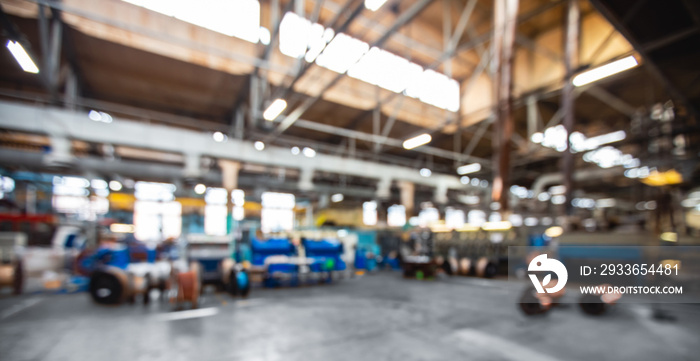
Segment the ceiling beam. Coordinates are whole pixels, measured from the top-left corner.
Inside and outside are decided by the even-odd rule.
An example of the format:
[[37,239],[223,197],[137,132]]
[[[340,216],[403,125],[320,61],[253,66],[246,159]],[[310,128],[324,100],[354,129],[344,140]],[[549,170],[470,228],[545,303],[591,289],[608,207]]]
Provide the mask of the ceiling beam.
[[591,0],[591,4],[602,14],[619,33],[623,35],[626,39],[640,55],[644,58],[646,67],[650,70],[651,73],[659,79],[671,95],[682,102],[693,115],[697,116],[698,111],[685,95],[678,90],[678,89],[660,69],[656,63],[651,58],[644,45],[634,38],[623,22],[606,6],[602,0]]
[[251,142],[230,138],[226,142],[218,143],[213,140],[210,134],[199,131],[182,129],[133,121],[113,116],[113,122],[108,124],[89,121],[85,113],[50,107],[38,107],[14,102],[0,101],[0,128],[31,133],[46,134],[56,138],[129,146],[182,154],[189,156],[199,155],[265,165],[304,169],[376,179],[387,181],[402,180],[437,188],[468,189],[468,186],[461,184],[458,177],[445,174],[434,174],[429,177],[422,177],[416,169],[319,153],[313,158],[292,155],[287,147],[267,146],[264,151],[257,151]]

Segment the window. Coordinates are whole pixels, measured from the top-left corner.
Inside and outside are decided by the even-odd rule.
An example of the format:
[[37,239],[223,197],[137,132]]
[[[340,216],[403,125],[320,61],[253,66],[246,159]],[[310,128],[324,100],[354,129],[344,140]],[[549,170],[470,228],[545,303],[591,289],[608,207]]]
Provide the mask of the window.
[[264,233],[283,231],[289,231],[293,230],[294,224],[294,214],[295,198],[293,194],[269,192],[262,193],[261,229]]
[[172,237],[179,237],[181,233],[181,203],[174,201],[166,202],[146,201],[136,200],[134,207],[134,224],[135,230],[134,234],[137,239],[143,241],[160,241]]
[[467,215],[468,223],[469,223],[475,226],[481,226],[486,220],[486,214],[484,211],[480,210],[470,210]]
[[232,213],[234,220],[239,221],[243,220],[245,216],[244,208],[245,200],[245,195],[244,191],[239,189],[234,189],[231,194],[233,206]]
[[422,209],[419,213],[419,225],[422,227],[427,227],[434,223],[438,222],[440,218],[439,217],[439,211],[433,207]]
[[291,57],[300,58],[304,55],[307,62],[315,61],[318,65],[338,73],[348,72],[349,76],[397,93],[404,91],[406,95],[431,105],[454,112],[458,111],[460,106],[460,87],[457,81],[433,70],[424,68],[406,59],[376,47],[370,49],[367,43],[343,33],[335,34],[331,28],[324,29],[321,24],[314,23],[291,12],[287,12],[280,25],[280,52]]
[[377,204],[375,201],[363,202],[363,224],[372,226],[377,224]]
[[205,207],[204,226],[205,234],[210,235],[227,235],[227,210],[226,205],[228,200],[227,197],[227,191],[223,188],[210,188],[212,187],[206,189],[205,198],[206,205]]
[[180,203],[174,200],[175,185],[167,183],[143,182],[136,182],[135,187],[135,193],[136,201],[134,207],[134,224],[135,230],[134,234],[137,239],[144,241],[161,241],[168,238],[180,236],[182,223],[181,216],[182,208]]
[[174,17],[180,20],[214,31],[230,36],[236,37],[256,44],[260,39],[260,3],[255,0],[150,0],[122,0],[165,15]]
[[406,223],[406,211],[404,205],[393,205],[388,208],[387,224],[391,227],[403,227]]
[[454,229],[459,228],[463,226],[465,222],[465,214],[463,210],[447,207],[445,215],[445,222],[448,227]]
[[97,220],[97,215],[106,214],[109,209],[109,201],[103,196],[94,196],[90,197],[90,191],[88,188],[91,182],[86,179],[80,177],[56,176],[53,179],[53,190],[52,205],[55,210],[60,213],[72,214],[80,220]]

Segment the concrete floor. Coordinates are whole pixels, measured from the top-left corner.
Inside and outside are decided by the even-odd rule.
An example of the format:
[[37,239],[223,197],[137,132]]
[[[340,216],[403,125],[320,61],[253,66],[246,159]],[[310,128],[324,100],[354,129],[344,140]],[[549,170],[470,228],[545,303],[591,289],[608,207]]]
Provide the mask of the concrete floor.
[[619,305],[611,312],[601,317],[586,316],[574,305],[557,309],[542,317],[526,317],[514,306],[517,295],[509,290],[504,281],[463,278],[442,279],[434,281],[403,280],[398,273],[387,272],[341,281],[333,285],[275,289],[254,289],[249,300],[235,300],[224,294],[207,294],[199,311],[171,312],[168,304],[155,302],[146,307],[139,304],[110,307],[94,305],[86,294],[58,295],[33,295],[0,298],[0,360],[297,360],[545,360],[698,360],[700,356],[700,305],[663,305],[676,321],[657,321],[652,319],[649,305]]

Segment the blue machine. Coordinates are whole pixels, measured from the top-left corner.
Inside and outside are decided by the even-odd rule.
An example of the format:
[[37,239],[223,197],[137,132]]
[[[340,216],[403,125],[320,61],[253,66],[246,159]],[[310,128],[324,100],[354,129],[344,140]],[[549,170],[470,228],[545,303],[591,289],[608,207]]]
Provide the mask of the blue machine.
[[381,255],[381,248],[377,243],[377,236],[375,231],[357,231],[358,240],[355,251],[355,255],[354,268],[357,270],[363,270],[372,271],[377,268],[377,255]]
[[264,286],[269,287],[276,287],[284,280],[288,280],[291,287],[299,284],[300,265],[308,265],[310,272],[325,275],[321,281],[327,282],[332,280],[332,272],[346,270],[346,265],[341,256],[344,251],[342,243],[334,239],[326,239],[318,241],[303,239],[302,244],[305,251],[306,258],[298,258],[296,247],[287,239],[278,238],[263,241],[251,239],[252,265],[264,271]]
[[265,259],[270,256],[276,256],[281,255],[288,256],[292,256],[296,255],[296,250],[293,244],[288,239],[281,238],[277,239],[269,239],[265,241],[261,241],[256,239],[251,239],[251,263],[256,266],[265,266]]
[[263,285],[266,287],[275,287],[280,285],[280,279],[285,278],[290,280],[290,284],[294,286],[298,285],[298,276],[299,266],[296,264],[282,261],[266,262],[269,257],[280,256],[292,257],[296,255],[296,247],[287,239],[281,238],[262,241],[252,238],[251,243],[252,265],[258,268],[264,268],[264,276]]
[[344,251],[343,244],[339,241],[335,239],[326,239],[318,241],[303,239],[302,241],[306,252],[306,256],[312,260],[312,262],[309,267],[311,272],[328,272],[328,276],[326,280],[329,282],[332,280],[332,271],[342,271],[346,269],[346,265],[341,257]]
[[[113,246],[103,246],[97,249],[95,253],[81,260],[79,264],[80,269],[89,274],[101,265],[116,267],[125,270],[130,262],[130,249],[125,245],[115,245]],[[155,250],[153,250],[154,256],[155,259]]]

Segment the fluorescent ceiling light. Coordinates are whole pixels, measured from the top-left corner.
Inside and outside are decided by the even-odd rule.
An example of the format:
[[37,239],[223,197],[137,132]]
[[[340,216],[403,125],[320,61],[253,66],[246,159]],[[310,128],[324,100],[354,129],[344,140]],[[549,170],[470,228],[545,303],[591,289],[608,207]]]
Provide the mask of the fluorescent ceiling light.
[[621,130],[618,131],[602,135],[590,138],[587,139],[584,144],[584,150],[591,150],[599,147],[602,145],[611,143],[623,140],[627,137],[625,131]]
[[553,186],[549,188],[549,193],[552,195],[560,195],[565,193],[566,191],[566,186],[562,185],[556,185],[558,186]]
[[14,41],[10,40],[7,44],[7,47],[21,67],[25,72],[34,73],[34,74],[39,73],[39,69],[32,60],[28,53],[25,50],[19,42]]
[[268,121],[272,121],[276,119],[287,106],[287,102],[283,99],[275,99],[268,107],[263,114],[263,118]]
[[530,227],[535,226],[538,224],[538,219],[534,217],[528,217],[524,219],[524,223],[525,225]]
[[596,206],[599,208],[607,208],[614,207],[616,204],[616,200],[612,198],[608,198],[604,199],[598,199],[596,202]]
[[678,237],[677,233],[673,232],[665,232],[661,234],[659,238],[663,241],[670,242],[676,242],[678,241]]
[[223,142],[227,140],[227,136],[221,132],[218,131],[212,134],[212,138],[217,142]]
[[591,162],[596,163],[599,167],[604,168],[610,168],[614,166],[622,165],[627,161],[627,158],[631,158],[632,160],[631,155],[627,155],[618,149],[611,146],[606,146],[588,152],[584,154],[583,159],[586,162]]
[[122,185],[119,181],[113,180],[109,182],[109,188],[113,191],[119,191],[122,189]]
[[336,35],[317,59],[316,63],[321,66],[338,73],[344,73],[362,57],[369,49],[369,44],[342,33]]
[[309,158],[312,158],[316,156],[316,151],[313,149],[308,147],[304,147],[302,151],[303,155]]
[[573,198],[575,199],[571,201],[571,205],[572,205],[577,208],[594,208],[595,206],[595,199],[589,198]]
[[417,136],[409,139],[403,142],[403,147],[408,150],[413,149],[419,146],[429,143],[432,139],[431,135],[426,133]]
[[379,9],[387,0],[365,0],[364,3],[365,7],[371,11],[375,11]]
[[461,166],[457,168],[457,173],[460,175],[468,174],[480,171],[482,166],[478,163],[473,163],[467,165]]
[[134,233],[135,229],[134,225],[132,224],[126,224],[114,223],[110,225],[110,231],[114,233]]
[[260,39],[260,3],[256,0],[200,0],[196,1],[188,0],[162,0],[158,1],[142,0],[122,0],[124,1],[165,15],[174,17],[185,22],[230,36],[236,37],[256,44]]
[[562,195],[553,195],[551,198],[551,200],[552,204],[559,205],[564,204],[566,201],[566,196]]
[[547,236],[551,238],[555,238],[561,236],[563,233],[563,228],[559,226],[554,226],[549,228],[543,233]]
[[627,57],[598,67],[584,72],[574,77],[572,83],[576,86],[581,86],[587,84],[632,68],[638,65],[638,63],[635,57],[631,55]]
[[336,193],[338,194],[333,194],[331,197],[331,201],[336,203],[339,202],[343,201],[344,197],[344,195],[340,193]]
[[107,123],[111,123],[113,120],[111,116],[107,113],[99,111],[91,110],[88,114],[89,119],[95,121]]

